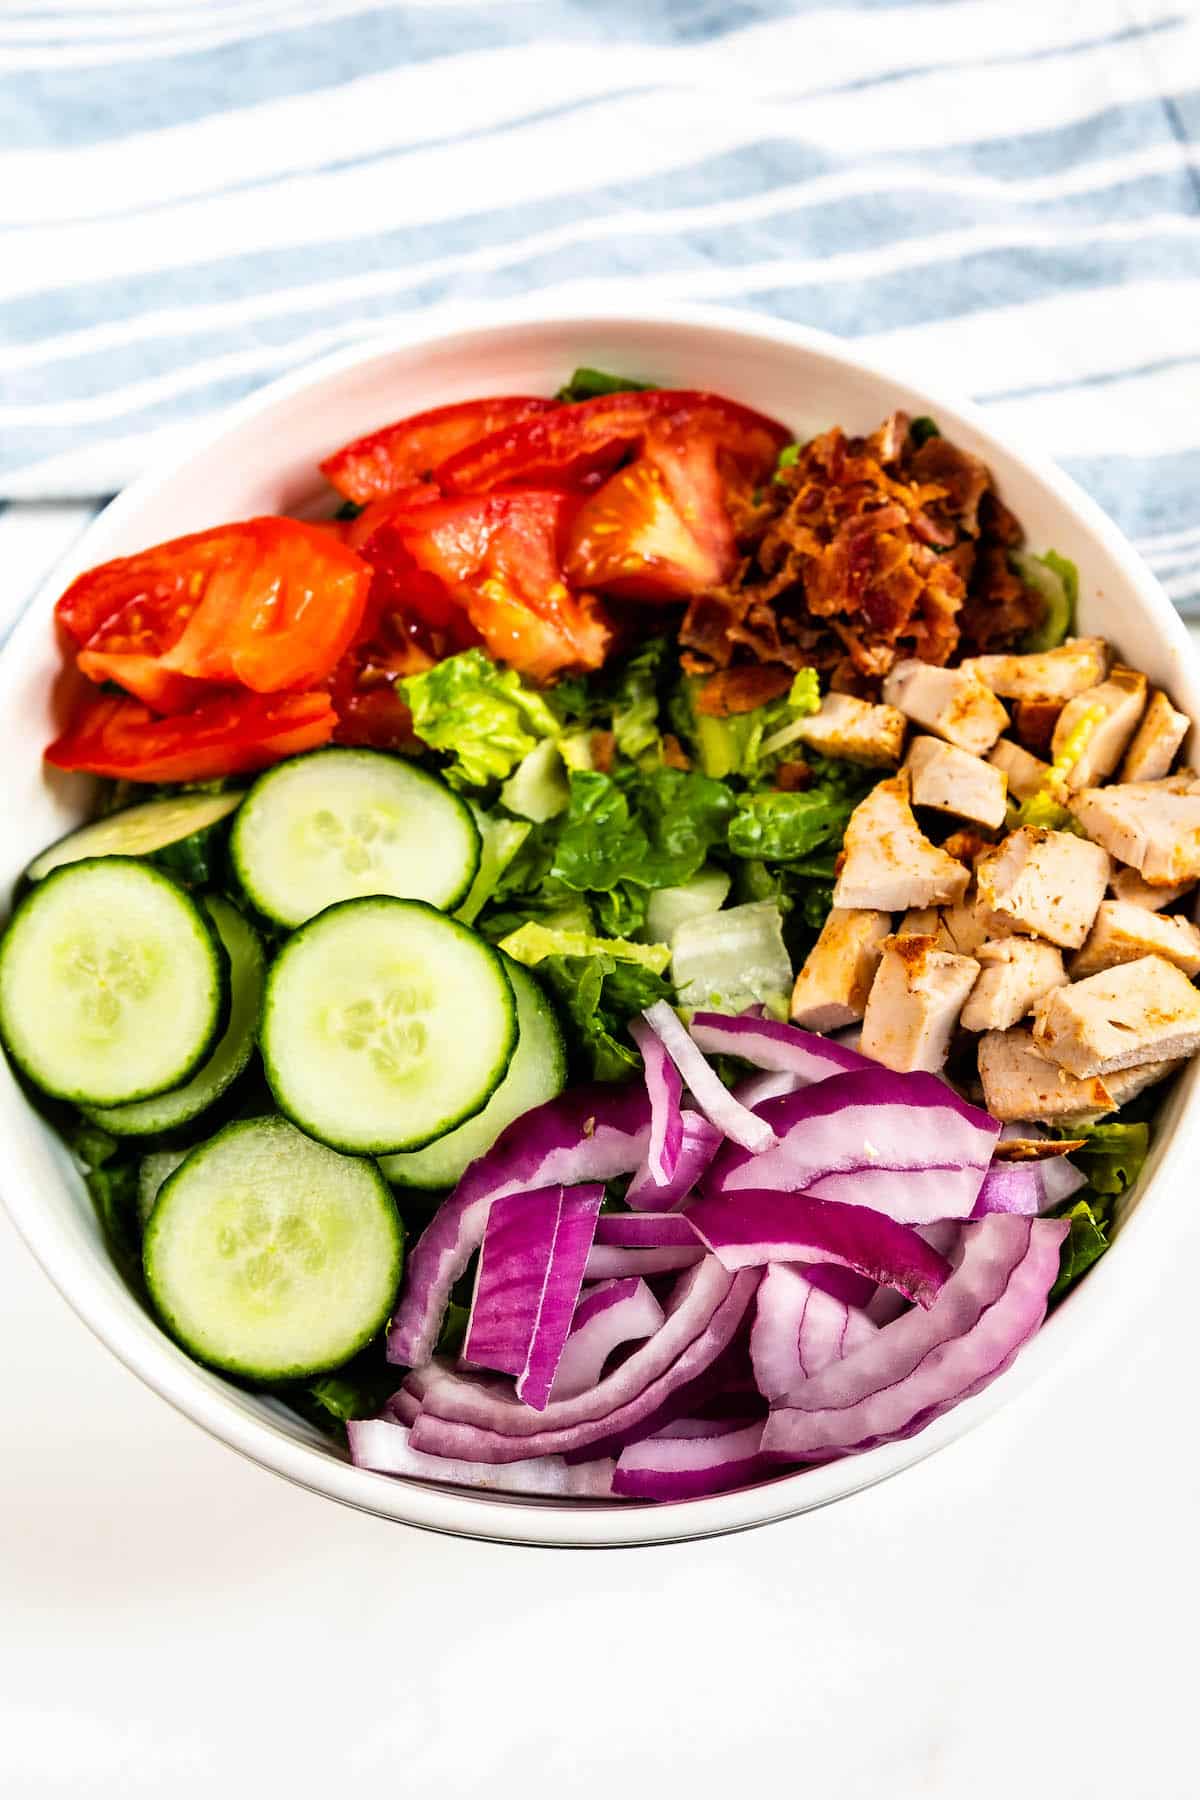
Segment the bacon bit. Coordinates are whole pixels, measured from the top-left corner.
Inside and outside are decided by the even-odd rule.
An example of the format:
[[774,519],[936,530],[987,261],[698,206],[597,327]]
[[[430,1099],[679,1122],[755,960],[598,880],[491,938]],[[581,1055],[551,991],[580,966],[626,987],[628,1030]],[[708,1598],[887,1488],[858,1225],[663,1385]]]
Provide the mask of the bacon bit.
[[696,712],[706,716],[721,717],[749,712],[783,695],[791,687],[792,677],[788,669],[759,664],[745,665],[713,675],[698,692],[694,702]]
[[978,856],[993,847],[992,841],[973,828],[963,828],[951,834],[944,841],[941,847],[951,856],[971,867]]
[[662,753],[664,766],[688,772],[692,765],[678,738],[673,734],[667,733],[662,735]]
[[593,766],[595,770],[603,774],[610,773],[614,762],[616,743],[615,734],[610,730],[594,730],[591,734],[590,746]]
[[[1011,647],[1039,621],[1045,603],[1008,568],[1007,549],[1021,538],[1020,527],[991,491],[989,472],[982,461],[939,436],[915,447],[905,415],[896,413],[867,438],[849,438],[837,427],[816,438],[751,501],[741,495],[734,524],[743,560],[730,582],[692,598],[680,634],[685,669],[694,674],[743,673],[748,661],[789,669],[816,666],[835,690],[876,697],[880,680],[900,656],[913,655],[942,666],[957,654]],[[740,711],[718,699],[720,686],[702,710]]]
[[812,785],[813,772],[809,765],[801,760],[781,763],[775,771],[774,784],[777,790],[784,792],[798,792],[806,790]]
[[1083,1147],[1087,1139],[1070,1140],[1030,1139],[1009,1138],[999,1140],[993,1148],[993,1160],[1004,1162],[1037,1162],[1068,1154]]

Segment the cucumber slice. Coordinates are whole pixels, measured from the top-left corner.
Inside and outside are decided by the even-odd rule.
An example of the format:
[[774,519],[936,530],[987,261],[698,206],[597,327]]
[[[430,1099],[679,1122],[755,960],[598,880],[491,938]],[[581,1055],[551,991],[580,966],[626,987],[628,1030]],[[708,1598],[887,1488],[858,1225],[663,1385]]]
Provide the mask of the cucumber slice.
[[225,834],[220,828],[240,804],[243,797],[241,791],[216,794],[183,794],[140,803],[83,826],[50,846],[29,864],[22,880],[36,884],[60,866],[83,860],[114,855],[152,859],[191,885],[201,885],[215,878]]
[[228,957],[199,906],[173,879],[143,862],[111,856],[66,864],[34,886],[20,904],[0,944],[0,1035],[14,1060],[33,1083],[48,1094],[84,1105],[117,1105],[163,1092],[186,1083],[211,1051],[225,1024],[229,986]]
[[566,1081],[566,1057],[562,1034],[551,1004],[534,978],[517,963],[505,957],[505,964],[517,1002],[518,1041],[507,1074],[482,1111],[459,1127],[419,1150],[383,1159],[381,1165],[388,1180],[397,1185],[426,1189],[448,1187],[456,1183],[470,1163],[487,1151],[510,1122],[559,1094]]
[[383,1327],[399,1286],[403,1255],[403,1229],[394,1201],[377,1165],[365,1159],[347,1158],[311,1141],[279,1118],[234,1122],[191,1153],[160,1189],[145,1233],[143,1263],[148,1291],[165,1328],[194,1356],[212,1366],[261,1381],[290,1379],[335,1368],[351,1357]]
[[226,1029],[209,1058],[185,1086],[122,1107],[86,1109],[89,1117],[106,1131],[117,1137],[141,1137],[176,1130],[197,1118],[221,1096],[245,1068],[253,1051],[260,1017],[265,974],[265,957],[260,936],[232,904],[218,896],[207,896],[200,901],[215,926],[230,961],[232,996]]
[[143,1158],[138,1170],[136,1205],[139,1225],[144,1232],[160,1190],[168,1178],[189,1154],[189,1150],[180,1148],[153,1152]]
[[507,1072],[516,1040],[516,1008],[512,985],[498,952],[472,931],[421,902],[380,896],[332,906],[290,938],[268,974],[260,1042],[267,1078],[279,1108],[309,1135],[340,1150],[375,1153],[417,1149],[481,1111]]
[[370,750],[333,748],[291,759],[260,775],[249,791],[231,837],[232,862],[243,890],[262,915],[291,930],[333,904],[378,893],[422,901],[450,911],[468,894],[480,862],[480,834],[468,806],[441,781],[400,757]]

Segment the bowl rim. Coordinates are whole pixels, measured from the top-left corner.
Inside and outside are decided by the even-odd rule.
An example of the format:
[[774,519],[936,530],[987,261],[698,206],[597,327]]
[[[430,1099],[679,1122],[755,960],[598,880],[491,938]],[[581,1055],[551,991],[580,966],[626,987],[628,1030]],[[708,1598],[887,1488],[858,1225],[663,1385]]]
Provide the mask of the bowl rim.
[[[1185,1126],[1195,1111],[1200,1090],[1194,1065],[1183,1106],[1138,1204],[1121,1228],[1121,1255],[1102,1259],[996,1383],[907,1440],[737,1492],[667,1505],[585,1502],[535,1504],[368,1472],[269,1423],[176,1346],[119,1283],[110,1266],[105,1280],[83,1249],[59,1237],[51,1214],[39,1206],[34,1172],[7,1143],[0,1151],[2,1198],[19,1234],[72,1310],[122,1363],[171,1406],[241,1455],[303,1488],[375,1515],[459,1537],[543,1547],[632,1547],[728,1534],[821,1508],[892,1477],[965,1435],[1003,1405],[1077,1366],[1101,1335],[1088,1329],[1093,1318],[1132,1307],[1164,1265],[1169,1235],[1147,1221],[1146,1198],[1161,1195],[1184,1170]],[[526,300],[512,305],[457,307],[427,326],[401,321],[350,347],[294,369],[188,432],[162,466],[146,471],[102,510],[36,589],[0,652],[0,670],[15,660],[25,640],[44,628],[47,609],[69,578],[96,559],[90,545],[133,518],[199,454],[277,405],[379,358],[444,348],[456,341],[568,326],[600,333],[615,328],[714,332],[738,346],[816,354],[846,370],[911,389],[926,409],[967,427],[1017,463],[1071,516],[1082,533],[1100,541],[1147,610],[1187,679],[1200,690],[1200,662],[1177,612],[1133,546],[1093,500],[1050,459],[994,426],[982,409],[913,381],[903,368],[829,333],[743,308],[685,304],[627,307],[559,306],[547,311]],[[113,1303],[115,1281],[126,1304]]]

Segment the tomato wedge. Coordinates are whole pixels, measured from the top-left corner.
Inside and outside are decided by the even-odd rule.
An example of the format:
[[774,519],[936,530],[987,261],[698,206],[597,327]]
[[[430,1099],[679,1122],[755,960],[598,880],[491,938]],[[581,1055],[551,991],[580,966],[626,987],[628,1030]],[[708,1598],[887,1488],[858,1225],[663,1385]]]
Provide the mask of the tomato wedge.
[[476,494],[519,483],[534,486],[577,486],[589,476],[610,471],[655,430],[678,438],[703,434],[718,442],[723,452],[756,480],[769,473],[791,434],[781,425],[737,403],[700,391],[657,389],[606,395],[512,424],[446,458],[434,471],[434,482],[446,493]]
[[210,780],[258,769],[288,756],[320,746],[331,738],[337,720],[328,694],[315,692],[274,696],[230,693],[211,696],[190,712],[162,719],[134,699],[106,694],[89,695],[64,732],[45,752],[45,759],[56,767],[142,782],[178,782]]
[[394,514],[362,547],[362,555],[375,568],[381,611],[389,606],[450,637],[456,649],[481,640],[491,654],[538,681],[567,670],[599,667],[612,634],[594,595],[569,592],[563,578],[561,546],[576,500],[559,490],[530,490],[449,500]]
[[81,647],[80,671],[96,682],[113,681],[158,710],[175,711],[195,703],[202,695],[201,683],[240,685],[260,694],[313,687],[327,676],[360,629],[370,578],[369,570],[354,552],[323,528],[284,518],[259,518],[174,540],[134,556],[117,559],[79,577],[58,603],[56,616]]
[[414,415],[350,442],[321,463],[320,468],[332,485],[348,499],[363,504],[392,494],[407,484],[425,480],[433,468],[477,440],[557,407],[550,399],[522,396],[504,396],[447,405]]
[[569,532],[565,563],[570,582],[632,599],[663,602],[686,599],[729,578],[737,562],[737,546],[723,498],[723,485],[712,442],[702,437],[678,445],[652,436],[640,457],[608,478],[582,505]]

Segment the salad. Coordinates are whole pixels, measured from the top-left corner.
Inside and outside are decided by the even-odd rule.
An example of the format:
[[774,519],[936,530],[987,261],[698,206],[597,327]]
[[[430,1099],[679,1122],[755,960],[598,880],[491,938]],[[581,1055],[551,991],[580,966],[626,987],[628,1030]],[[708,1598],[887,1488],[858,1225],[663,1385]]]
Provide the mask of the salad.
[[864,439],[834,428],[807,442],[733,400],[580,370],[558,394],[460,402],[391,424],[334,452],[322,466],[339,509],[320,521],[273,517],[221,525],[86,571],[56,604],[71,707],[47,764],[99,778],[92,817],[25,870],[0,947],[0,1038],[32,1101],[62,1134],[84,1173],[114,1258],[165,1329],[194,1358],[321,1421],[367,1469],[500,1492],[666,1502],[715,1493],[909,1436],[999,1375],[1108,1244],[1120,1200],[1144,1164],[1161,1086],[1200,1045],[1200,932],[1183,909],[1200,874],[1200,776],[1175,766],[1190,721],[1102,639],[1072,635],[1079,575],[1063,556],[1030,554],[986,467],[924,420],[895,415]]

